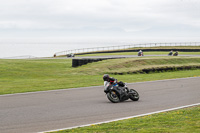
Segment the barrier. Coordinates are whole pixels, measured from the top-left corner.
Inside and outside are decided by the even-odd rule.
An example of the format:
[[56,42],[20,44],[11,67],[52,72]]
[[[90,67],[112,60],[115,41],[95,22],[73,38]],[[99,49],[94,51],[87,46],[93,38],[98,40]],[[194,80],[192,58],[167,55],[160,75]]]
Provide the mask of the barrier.
[[126,58],[124,57],[116,57],[114,58],[98,58],[92,59],[94,58],[87,59],[89,58],[85,59],[72,59],[72,67],[76,67],[84,65],[89,63],[96,62],[104,60],[111,59]]

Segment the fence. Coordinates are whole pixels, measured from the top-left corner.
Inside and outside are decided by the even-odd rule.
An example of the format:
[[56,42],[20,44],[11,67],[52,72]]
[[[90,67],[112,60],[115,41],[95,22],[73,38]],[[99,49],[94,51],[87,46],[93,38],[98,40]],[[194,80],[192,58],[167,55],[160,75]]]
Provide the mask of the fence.
[[75,54],[82,53],[94,52],[101,51],[107,51],[120,50],[124,50],[134,48],[138,48],[153,47],[170,46],[200,46],[200,42],[175,42],[173,43],[152,43],[136,44],[124,45],[116,46],[100,47],[87,48],[77,49],[63,51],[55,53],[54,56],[59,56],[66,55],[71,53]]

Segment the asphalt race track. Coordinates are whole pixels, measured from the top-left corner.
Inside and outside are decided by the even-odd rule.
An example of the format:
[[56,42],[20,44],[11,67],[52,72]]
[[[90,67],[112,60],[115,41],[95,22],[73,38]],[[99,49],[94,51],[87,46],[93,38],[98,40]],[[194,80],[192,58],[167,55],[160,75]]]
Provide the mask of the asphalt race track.
[[103,91],[103,86],[90,87],[70,89],[51,91],[30,93],[9,95],[0,95],[0,133],[14,133],[18,132],[22,133],[46,131],[88,124],[110,120],[125,117],[147,113],[167,109],[173,108],[181,106],[193,104],[200,103],[200,77],[196,77],[194,78],[188,78],[167,80],[147,82],[137,83],[128,84],[129,88],[134,88],[139,92],[140,96],[140,100],[136,102],[131,101],[131,100],[116,104],[109,102]]
[[[140,56],[133,54],[135,55],[112,55],[98,56],[86,56],[80,57],[82,56],[78,57],[63,57],[49,58],[37,58],[40,59],[73,59],[88,58],[128,58],[141,57],[145,57],[160,56],[166,56],[166,57],[169,55],[148,55]],[[179,55],[177,56],[192,57],[200,57],[200,55]]]

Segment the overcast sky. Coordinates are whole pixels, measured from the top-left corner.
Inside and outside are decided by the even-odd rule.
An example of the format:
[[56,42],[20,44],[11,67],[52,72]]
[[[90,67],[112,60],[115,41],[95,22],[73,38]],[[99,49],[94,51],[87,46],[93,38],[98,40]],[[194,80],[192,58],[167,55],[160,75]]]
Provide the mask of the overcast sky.
[[61,37],[65,38],[70,37],[144,37],[196,37],[200,37],[200,0],[0,0],[0,38],[31,38],[44,37],[48,38],[55,37]]

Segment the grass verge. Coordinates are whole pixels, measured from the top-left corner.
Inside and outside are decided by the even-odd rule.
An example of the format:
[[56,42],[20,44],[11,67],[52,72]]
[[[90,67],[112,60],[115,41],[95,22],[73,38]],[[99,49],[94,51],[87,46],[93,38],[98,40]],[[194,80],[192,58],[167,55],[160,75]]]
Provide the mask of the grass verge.
[[199,133],[200,131],[200,106],[194,106],[196,107],[192,107],[178,110],[174,111],[166,112],[135,118],[108,123],[104,124],[96,125],[92,125],[88,127],[85,127],[68,130],[56,132],[59,133],[109,133],[114,133],[118,132],[123,133],[150,133],[155,132],[157,133],[166,132],[193,133]]

